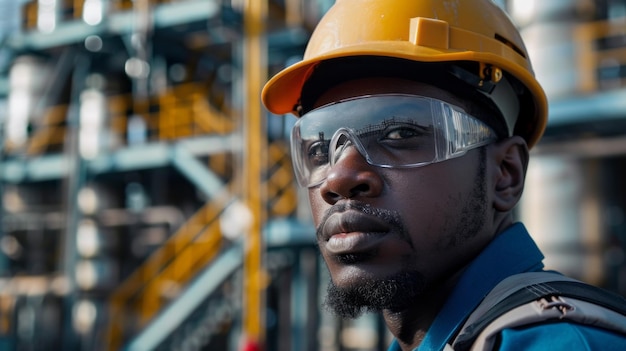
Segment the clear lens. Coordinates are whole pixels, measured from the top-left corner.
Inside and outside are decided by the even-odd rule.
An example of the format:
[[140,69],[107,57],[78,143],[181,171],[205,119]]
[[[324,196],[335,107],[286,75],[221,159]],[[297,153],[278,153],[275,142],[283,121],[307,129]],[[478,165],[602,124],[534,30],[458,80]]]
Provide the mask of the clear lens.
[[355,147],[370,165],[389,168],[418,167],[460,156],[468,150],[488,143],[495,139],[495,133],[482,122],[466,114],[459,108],[439,100],[412,95],[389,94],[366,96],[343,101],[318,108],[302,116],[295,125],[292,134],[292,154],[296,175],[300,185],[310,187],[318,185],[325,180],[328,168],[335,164],[346,148]]

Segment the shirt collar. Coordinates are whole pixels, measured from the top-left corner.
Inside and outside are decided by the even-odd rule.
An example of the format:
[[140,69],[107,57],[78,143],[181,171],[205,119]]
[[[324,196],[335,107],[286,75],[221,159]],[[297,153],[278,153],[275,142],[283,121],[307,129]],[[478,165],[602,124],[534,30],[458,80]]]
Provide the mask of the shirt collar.
[[[443,350],[445,345],[480,302],[500,281],[509,276],[520,273],[534,271],[539,271],[543,269],[542,261],[544,256],[531,238],[523,224],[516,223],[497,236],[492,241],[467,268],[428,331],[418,350],[419,351]],[[400,349],[395,340],[388,351],[395,351]]]

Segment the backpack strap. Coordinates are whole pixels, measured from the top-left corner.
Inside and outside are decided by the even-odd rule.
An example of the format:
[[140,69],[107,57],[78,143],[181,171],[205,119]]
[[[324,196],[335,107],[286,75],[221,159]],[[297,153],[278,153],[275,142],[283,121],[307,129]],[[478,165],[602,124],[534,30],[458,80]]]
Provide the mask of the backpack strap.
[[468,319],[452,343],[452,350],[491,350],[495,339],[501,330],[550,320],[563,320],[590,325],[626,334],[626,299],[619,295],[607,291],[555,273],[543,272],[534,272],[515,275],[506,279],[495,287]]

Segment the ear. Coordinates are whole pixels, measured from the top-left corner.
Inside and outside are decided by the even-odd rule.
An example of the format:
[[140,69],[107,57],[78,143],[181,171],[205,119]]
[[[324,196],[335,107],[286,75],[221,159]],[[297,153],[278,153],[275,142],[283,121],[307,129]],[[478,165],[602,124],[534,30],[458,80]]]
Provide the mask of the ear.
[[510,211],[516,206],[520,199],[524,188],[525,177],[529,159],[529,153],[527,144],[525,140],[517,135],[492,144],[491,150],[492,158],[495,167],[494,172],[495,176],[494,183],[494,207],[497,211],[506,212]]

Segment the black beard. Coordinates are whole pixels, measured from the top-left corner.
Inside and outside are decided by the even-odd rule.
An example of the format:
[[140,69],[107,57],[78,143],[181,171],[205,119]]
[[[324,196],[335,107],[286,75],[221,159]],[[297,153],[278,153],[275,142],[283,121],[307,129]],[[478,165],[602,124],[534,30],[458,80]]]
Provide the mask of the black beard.
[[405,271],[382,281],[366,280],[352,286],[345,288],[338,287],[331,281],[328,286],[326,299],[324,305],[336,315],[345,318],[356,318],[365,312],[381,312],[384,310],[388,310],[392,312],[399,312],[415,304],[415,300],[418,299],[423,292],[425,287],[423,276],[418,272],[414,271]]

